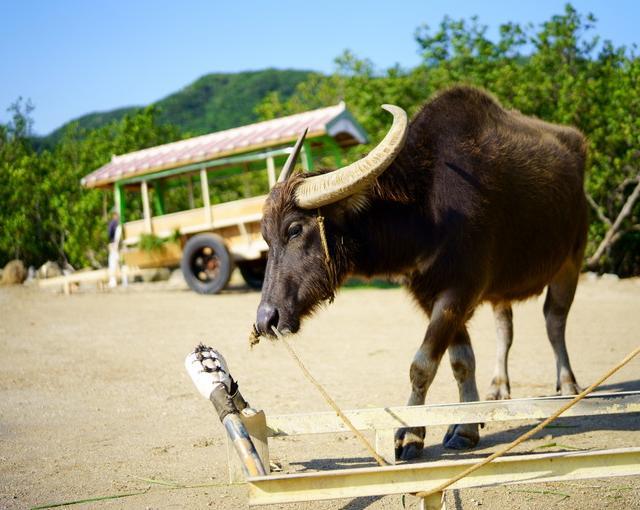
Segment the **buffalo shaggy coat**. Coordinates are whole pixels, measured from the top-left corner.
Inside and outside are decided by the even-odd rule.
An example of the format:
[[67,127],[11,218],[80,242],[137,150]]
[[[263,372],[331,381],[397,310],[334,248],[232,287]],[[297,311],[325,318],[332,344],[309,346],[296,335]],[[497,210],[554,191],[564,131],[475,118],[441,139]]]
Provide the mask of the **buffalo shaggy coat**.
[[[301,319],[326,300],[331,300],[337,287],[350,275],[399,277],[430,319],[425,337],[410,366],[411,392],[408,405],[422,405],[442,357],[447,350],[462,401],[480,400],[475,379],[475,360],[466,325],[478,304],[489,300],[494,310],[498,340],[496,369],[487,398],[510,398],[507,358],[513,335],[511,302],[539,294],[548,286],[543,312],[557,367],[557,391],[571,395],[579,390],[569,362],[565,341],[565,323],[574,295],[586,241],[587,209],[583,187],[586,147],[584,135],[572,127],[551,124],[502,107],[491,95],[476,88],[457,86],[440,93],[426,103],[409,125],[401,108],[388,106],[395,120],[385,139],[365,159],[333,172],[289,176],[295,153],[266,201],[261,231],[269,246],[268,264],[256,324],[257,332],[270,336],[273,325],[283,332],[297,332]],[[396,436],[396,455],[404,460],[421,455],[425,428],[400,429]],[[451,426],[444,438],[445,447],[460,449],[476,446],[479,437],[477,424]],[[324,235],[330,260],[325,260]]]

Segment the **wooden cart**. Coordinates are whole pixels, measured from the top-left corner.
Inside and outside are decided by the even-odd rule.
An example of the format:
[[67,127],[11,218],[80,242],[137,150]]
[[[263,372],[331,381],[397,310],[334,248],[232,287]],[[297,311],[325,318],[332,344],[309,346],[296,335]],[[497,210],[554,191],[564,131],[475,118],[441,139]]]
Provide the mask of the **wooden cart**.
[[[110,162],[82,179],[82,184],[87,187],[113,188],[116,206],[123,226],[124,259],[127,266],[134,268],[181,266],[187,284],[198,293],[217,293],[227,285],[234,266],[238,267],[246,282],[255,289],[261,287],[266,263],[267,246],[260,233],[262,210],[268,191],[276,182],[276,168],[282,165],[291,150],[291,144],[305,127],[309,131],[301,153],[301,165],[305,171],[312,170],[315,163],[330,156],[334,165],[341,165],[342,149],[367,141],[365,133],[343,104],[219,132],[114,157]],[[170,212],[166,199],[177,188],[182,188],[186,209]],[[230,194],[228,182],[235,179],[236,187]]]

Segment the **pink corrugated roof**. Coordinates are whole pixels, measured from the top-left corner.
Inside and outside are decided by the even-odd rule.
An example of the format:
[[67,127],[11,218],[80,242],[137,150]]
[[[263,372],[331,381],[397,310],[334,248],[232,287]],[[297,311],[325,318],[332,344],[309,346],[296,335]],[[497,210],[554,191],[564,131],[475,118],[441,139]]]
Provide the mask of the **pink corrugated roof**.
[[157,171],[210,160],[292,142],[304,128],[309,127],[309,137],[320,136],[329,133],[328,124],[346,111],[344,103],[333,106],[200,136],[113,157],[111,161],[83,178],[81,182],[85,187],[98,187],[124,179]]

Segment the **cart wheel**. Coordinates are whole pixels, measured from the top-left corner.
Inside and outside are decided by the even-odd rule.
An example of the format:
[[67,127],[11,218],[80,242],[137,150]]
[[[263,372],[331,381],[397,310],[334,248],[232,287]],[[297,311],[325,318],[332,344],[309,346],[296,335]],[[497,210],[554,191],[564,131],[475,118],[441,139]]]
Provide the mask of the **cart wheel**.
[[242,276],[250,288],[260,290],[262,287],[265,275],[266,265],[266,259],[258,259],[254,260],[238,262],[238,266]]
[[185,279],[190,288],[196,292],[203,294],[215,294],[221,291],[227,284],[230,278],[232,270],[232,260],[222,238],[215,234],[199,234],[189,239],[184,247],[181,263],[181,268]]

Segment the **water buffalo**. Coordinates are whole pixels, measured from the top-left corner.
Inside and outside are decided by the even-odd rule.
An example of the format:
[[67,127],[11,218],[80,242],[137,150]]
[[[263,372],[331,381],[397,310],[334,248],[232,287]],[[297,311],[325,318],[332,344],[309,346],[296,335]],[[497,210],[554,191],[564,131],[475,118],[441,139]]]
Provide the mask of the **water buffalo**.
[[[428,101],[409,124],[405,111],[395,106],[384,106],[393,116],[393,125],[380,144],[361,160],[335,171],[292,175],[290,160],[265,204],[262,233],[269,246],[268,262],[256,324],[258,332],[269,336],[273,325],[283,332],[296,333],[302,318],[329,299],[349,275],[395,275],[401,278],[411,294],[430,319],[425,337],[410,366],[411,393],[408,405],[421,405],[447,348],[462,402],[479,400],[475,377],[475,361],[466,323],[481,302],[491,302],[496,318],[499,357],[488,398],[509,398],[507,357],[513,336],[511,302],[538,295],[548,286],[543,309],[548,336],[555,354],[558,392],[571,395],[579,390],[570,365],[565,343],[566,319],[573,300],[586,241],[587,209],[583,187],[586,147],[584,135],[572,127],[551,124],[502,107],[489,93],[472,87],[457,86],[441,92]],[[396,436],[396,455],[405,460],[421,455],[425,428],[400,429]],[[471,448],[479,441],[478,424],[450,426],[443,445],[456,449]]]

